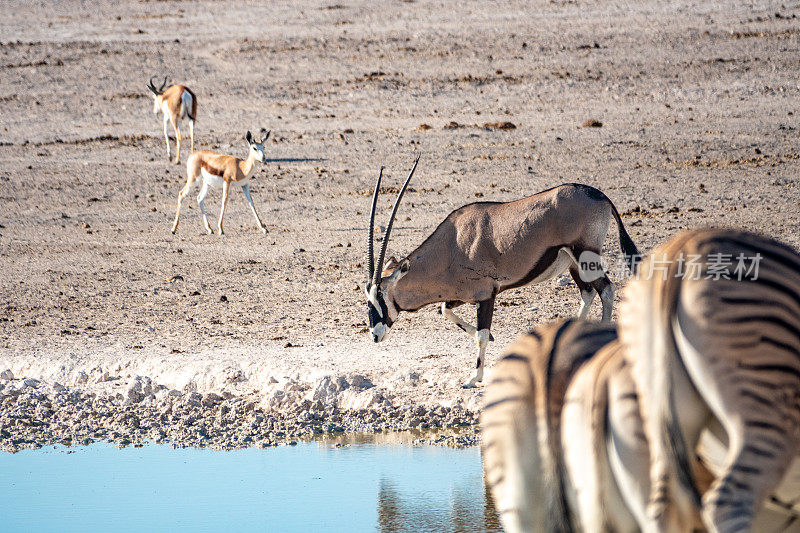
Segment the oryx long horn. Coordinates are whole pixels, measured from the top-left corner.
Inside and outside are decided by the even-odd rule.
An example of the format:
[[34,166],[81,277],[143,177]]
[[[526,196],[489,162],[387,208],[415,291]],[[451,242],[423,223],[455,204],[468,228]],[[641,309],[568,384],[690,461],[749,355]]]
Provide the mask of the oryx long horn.
[[375,284],[379,282],[382,269],[392,227],[399,205],[416,168],[420,158],[420,155],[418,155],[411,170],[400,191],[396,200],[384,235],[381,249],[377,265],[373,277],[373,283]]
[[371,280],[374,274],[374,222],[376,211],[377,200],[384,167],[381,167],[373,195],[371,209],[369,225],[368,246],[368,266],[369,270],[368,277],[368,282]]

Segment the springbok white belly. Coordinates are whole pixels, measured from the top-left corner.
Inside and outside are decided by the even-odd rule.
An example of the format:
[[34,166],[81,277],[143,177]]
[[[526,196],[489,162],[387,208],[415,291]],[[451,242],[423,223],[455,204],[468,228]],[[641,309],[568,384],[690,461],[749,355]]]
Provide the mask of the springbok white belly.
[[204,183],[209,186],[215,188],[222,188],[224,181],[222,177],[217,175],[212,174],[205,170],[206,169],[201,169],[201,174],[203,178]]

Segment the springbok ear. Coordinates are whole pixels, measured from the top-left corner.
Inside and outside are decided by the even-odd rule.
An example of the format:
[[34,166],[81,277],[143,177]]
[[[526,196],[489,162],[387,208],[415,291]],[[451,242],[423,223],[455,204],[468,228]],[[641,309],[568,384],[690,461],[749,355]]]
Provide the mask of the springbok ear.
[[249,130],[246,132],[245,139],[246,141],[251,144],[252,142],[252,135],[250,131]]

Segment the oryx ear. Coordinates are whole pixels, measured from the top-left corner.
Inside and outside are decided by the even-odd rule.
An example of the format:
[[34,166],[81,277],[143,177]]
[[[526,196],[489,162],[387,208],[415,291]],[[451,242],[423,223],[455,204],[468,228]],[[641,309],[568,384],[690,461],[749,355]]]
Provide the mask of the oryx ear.
[[384,269],[382,274],[382,278],[388,278],[391,282],[393,284],[400,280],[408,271],[410,267],[410,261],[406,258],[405,258],[398,262],[396,259],[390,257],[390,261],[394,259],[394,264],[391,264]]
[[384,267],[381,273],[381,278],[387,278],[393,274],[397,269],[400,264],[396,257],[392,256],[387,260],[385,262]]
[[399,262],[395,256],[392,256],[386,261],[384,269],[387,270],[394,270],[399,264]]
[[249,144],[252,144],[252,135],[250,131],[249,130],[246,132],[245,139]]

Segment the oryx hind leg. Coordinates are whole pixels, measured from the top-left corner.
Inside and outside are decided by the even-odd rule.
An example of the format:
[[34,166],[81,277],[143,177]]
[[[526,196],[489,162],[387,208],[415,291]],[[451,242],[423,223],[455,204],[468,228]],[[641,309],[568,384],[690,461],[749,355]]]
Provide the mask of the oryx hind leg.
[[568,269],[573,280],[576,284],[579,290],[581,298],[581,305],[578,314],[579,318],[584,319],[589,313],[591,303],[592,303],[597,293],[590,283],[583,281],[580,269],[578,265],[574,264]]
[[602,277],[592,282],[592,286],[597,293],[599,293],[602,306],[602,321],[611,321],[613,310],[614,294],[615,292],[614,285],[604,272]]
[[[579,312],[579,318],[584,318],[588,315],[590,306],[595,296],[599,293],[602,305],[602,321],[610,321],[612,316],[614,296],[614,285],[608,277],[601,263],[599,251],[588,249],[577,248],[568,251],[572,262],[569,271],[580,291],[582,302]],[[589,252],[589,259],[595,259],[586,265],[581,264],[581,258],[585,252]]]

